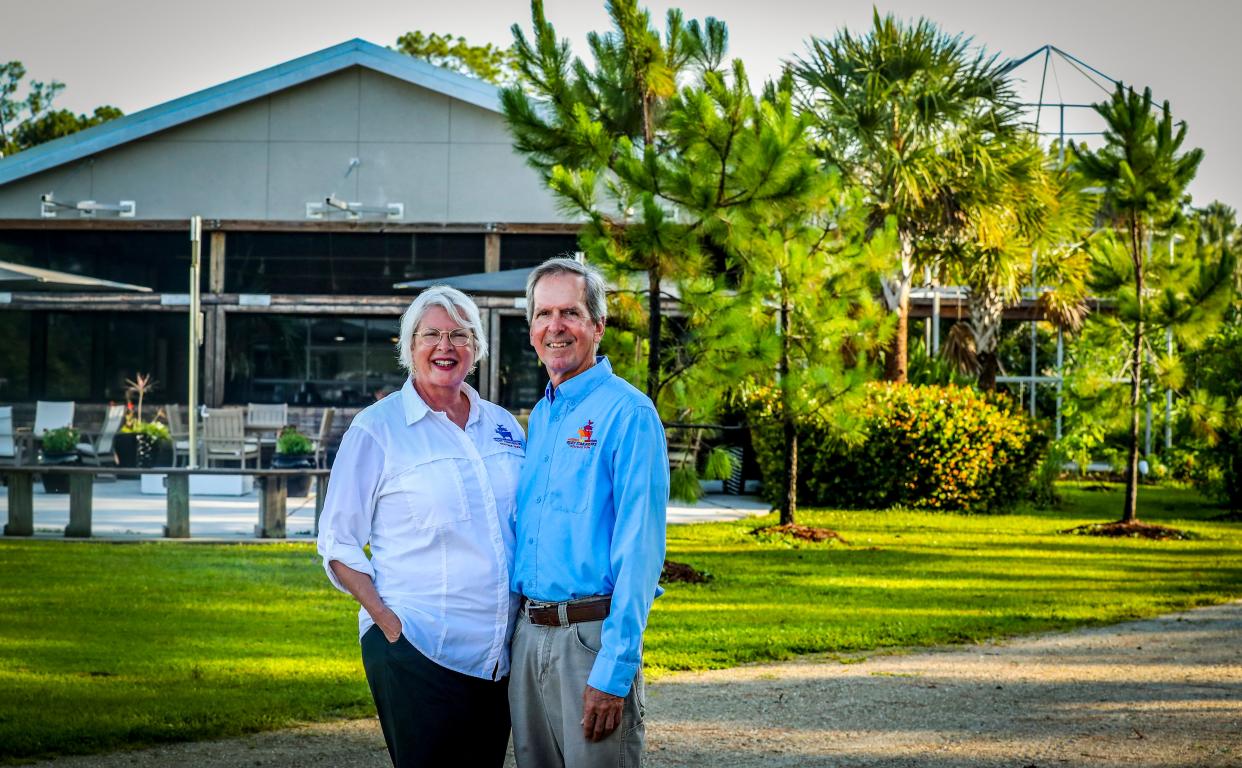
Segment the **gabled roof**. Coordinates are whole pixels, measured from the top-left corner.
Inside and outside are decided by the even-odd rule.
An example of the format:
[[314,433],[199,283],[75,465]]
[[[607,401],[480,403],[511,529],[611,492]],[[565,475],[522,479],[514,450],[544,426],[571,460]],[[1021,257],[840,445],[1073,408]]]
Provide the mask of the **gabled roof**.
[[104,151],[112,148],[353,66],[361,66],[494,112],[500,112],[499,90],[491,84],[465,76],[360,39],[356,39],[173,100],[21,152],[0,160],[0,185]]

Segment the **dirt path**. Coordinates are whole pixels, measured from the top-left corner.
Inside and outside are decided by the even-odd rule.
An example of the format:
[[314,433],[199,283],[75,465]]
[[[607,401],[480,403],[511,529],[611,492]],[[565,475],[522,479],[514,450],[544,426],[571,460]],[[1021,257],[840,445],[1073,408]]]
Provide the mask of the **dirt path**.
[[[917,651],[906,655],[882,656],[851,664],[815,659],[672,676],[648,687],[648,765],[733,767],[814,766],[1025,767],[1076,766],[1242,766],[1242,601],[1117,626],[1015,640],[1007,643]],[[314,725],[234,740],[175,745],[142,751],[53,761],[42,766],[124,768],[176,765],[216,768],[248,766],[306,766],[310,768],[383,768],[389,765],[377,725],[369,720]]]

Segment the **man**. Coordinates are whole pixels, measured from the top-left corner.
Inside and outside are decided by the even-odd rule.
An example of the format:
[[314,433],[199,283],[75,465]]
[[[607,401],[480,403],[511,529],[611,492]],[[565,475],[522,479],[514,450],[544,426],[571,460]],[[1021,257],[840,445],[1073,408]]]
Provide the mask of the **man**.
[[606,358],[596,356],[606,321],[605,285],[598,271],[570,259],[556,258],[535,267],[527,281],[527,310],[531,342],[551,378],[544,395],[530,415],[526,458],[519,481],[513,590],[524,598],[512,646],[512,669],[509,691],[515,754],[520,767],[640,765],[644,739],[641,661],[642,637],[651,603],[662,591],[658,585],[664,557],[669,478],[664,431],[654,405],[646,396],[614,374]]

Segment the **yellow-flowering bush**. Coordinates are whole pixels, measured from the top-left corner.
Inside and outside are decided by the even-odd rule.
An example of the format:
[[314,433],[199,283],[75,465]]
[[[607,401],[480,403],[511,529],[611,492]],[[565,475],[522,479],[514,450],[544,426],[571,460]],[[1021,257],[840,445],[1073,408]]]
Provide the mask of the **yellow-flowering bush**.
[[[1023,414],[1011,412],[971,388],[872,383],[860,407],[862,439],[845,441],[823,422],[799,423],[799,502],[817,506],[883,508],[899,504],[912,508],[976,512],[1000,512],[1025,497],[1046,440]],[[766,490],[780,494],[783,457],[779,407],[773,392],[758,392],[751,399],[750,417],[753,441]]]

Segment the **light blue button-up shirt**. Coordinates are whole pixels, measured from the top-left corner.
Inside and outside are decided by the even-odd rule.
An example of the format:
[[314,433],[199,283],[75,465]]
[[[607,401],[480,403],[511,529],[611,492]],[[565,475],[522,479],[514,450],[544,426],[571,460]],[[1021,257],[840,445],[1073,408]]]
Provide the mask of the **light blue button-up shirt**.
[[603,622],[601,647],[587,683],[598,690],[625,697],[641,665],[642,637],[652,602],[662,591],[658,584],[664,558],[669,475],[665,436],[657,411],[645,395],[614,374],[607,359],[600,356],[592,367],[563,383],[537,403],[529,419],[526,460],[520,473],[513,591],[536,601],[558,602],[594,595],[612,594],[611,613]]

